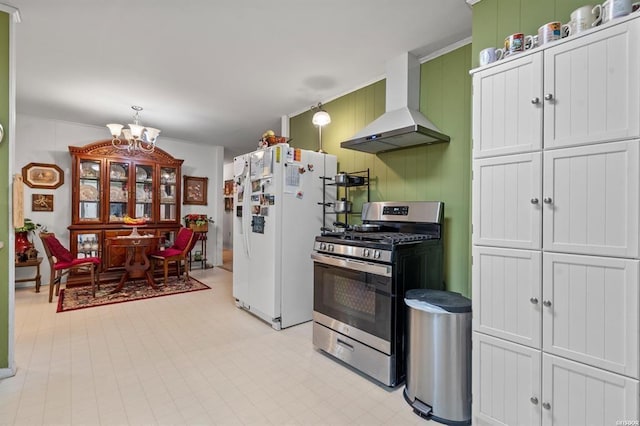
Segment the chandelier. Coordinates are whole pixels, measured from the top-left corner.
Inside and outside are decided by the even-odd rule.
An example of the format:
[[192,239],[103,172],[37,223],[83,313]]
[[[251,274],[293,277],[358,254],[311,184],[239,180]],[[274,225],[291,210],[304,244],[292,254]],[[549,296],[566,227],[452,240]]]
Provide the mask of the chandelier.
[[[130,107],[135,111],[132,124],[128,124],[128,128],[124,128],[124,125],[111,123],[106,125],[109,129],[113,137],[112,141],[112,145],[119,149],[127,150],[131,153],[138,150],[147,153],[153,152],[155,148],[157,138],[160,133],[159,129],[144,126],[140,125],[140,112],[144,109],[138,105]],[[121,134],[125,140],[120,139]]]

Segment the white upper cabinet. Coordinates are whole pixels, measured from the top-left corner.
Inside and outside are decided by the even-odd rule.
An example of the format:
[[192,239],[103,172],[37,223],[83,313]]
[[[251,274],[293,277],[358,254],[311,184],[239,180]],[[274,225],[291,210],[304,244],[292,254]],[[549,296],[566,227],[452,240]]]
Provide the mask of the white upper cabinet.
[[635,378],[639,378],[638,339],[639,324],[638,303],[639,296],[638,285],[639,260],[635,260],[592,256],[580,256],[545,252],[543,256],[543,297],[542,303],[543,333],[543,350],[558,355]]
[[634,19],[557,45],[535,53],[526,53],[522,56],[474,73],[473,78],[473,158],[513,154],[538,150],[542,148],[554,148],[640,137],[640,20]]
[[544,148],[550,148],[640,137],[640,78],[638,62],[640,57],[640,20],[635,19],[585,36],[574,42],[569,42],[544,50]]
[[474,74],[473,79],[473,154],[475,158],[528,152],[541,149],[542,142],[542,53],[526,56]]
[[474,199],[472,211],[473,217],[472,239],[474,244],[526,249],[540,249],[541,235],[541,152],[481,159],[473,162],[473,189]]
[[543,249],[555,251],[610,256],[637,257],[639,253],[638,243],[639,165],[639,140],[615,142],[556,150],[544,151],[543,205]]

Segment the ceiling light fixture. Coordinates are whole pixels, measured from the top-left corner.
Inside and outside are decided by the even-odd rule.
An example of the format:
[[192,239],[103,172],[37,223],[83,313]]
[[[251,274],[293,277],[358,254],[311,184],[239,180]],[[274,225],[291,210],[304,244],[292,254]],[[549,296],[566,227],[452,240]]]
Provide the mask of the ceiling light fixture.
[[[137,150],[147,153],[152,153],[155,149],[157,138],[161,131],[155,128],[147,127],[140,125],[140,118],[139,113],[144,109],[138,105],[130,107],[135,111],[133,118],[133,123],[129,124],[127,128],[120,124],[107,124],[106,127],[108,127],[113,137],[112,141],[112,145],[119,149],[126,149],[131,153]],[[124,141],[120,139],[121,134],[124,138]]]
[[319,147],[318,152],[324,153],[322,142],[322,127],[326,126],[327,124],[331,123],[331,118],[329,114],[323,108],[322,103],[318,102],[317,106],[312,106],[311,109],[312,111],[316,111],[312,118],[312,123],[318,127],[319,133]]

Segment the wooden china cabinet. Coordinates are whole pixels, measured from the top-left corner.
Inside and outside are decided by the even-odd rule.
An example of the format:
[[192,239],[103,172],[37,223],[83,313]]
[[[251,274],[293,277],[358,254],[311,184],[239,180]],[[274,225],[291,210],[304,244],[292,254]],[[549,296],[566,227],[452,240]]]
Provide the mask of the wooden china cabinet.
[[183,160],[175,158],[157,147],[152,153],[136,151],[132,152],[114,147],[109,139],[92,143],[81,147],[69,146],[72,162],[72,223],[68,228],[70,232],[70,249],[75,257],[99,256],[102,260],[102,278],[108,280],[120,274],[125,258],[124,248],[109,247],[108,238],[132,233],[133,227],[124,223],[124,217],[144,218],[147,224],[137,227],[139,234],[151,234],[164,237],[171,242],[180,226],[181,170]]

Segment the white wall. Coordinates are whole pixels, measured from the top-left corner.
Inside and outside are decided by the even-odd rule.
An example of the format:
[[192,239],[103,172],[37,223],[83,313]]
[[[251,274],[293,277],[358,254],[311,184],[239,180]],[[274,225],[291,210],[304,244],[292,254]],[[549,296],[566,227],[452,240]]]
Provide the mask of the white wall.
[[[17,114],[14,172],[20,173],[23,166],[31,162],[42,163],[56,163],[64,172],[64,185],[54,190],[34,189],[24,185],[24,215],[35,222],[45,225],[49,231],[55,232],[65,246],[69,247],[69,232],[67,228],[71,223],[71,158],[67,146],[81,146],[110,137],[107,128],[75,123],[45,119],[27,115]],[[182,174],[187,176],[208,177],[208,206],[181,205],[181,216],[191,213],[205,213],[216,222],[209,226],[207,246],[208,263],[215,265],[222,265],[223,225],[223,146],[208,146],[172,139],[165,138],[161,135],[158,139],[158,146],[176,158],[183,159]],[[54,194],[54,212],[31,212],[31,193]],[[43,285],[49,283],[49,266],[45,258],[41,269]],[[16,279],[34,275],[32,268],[21,268],[16,270]],[[44,251],[38,238],[35,238],[36,249],[43,255]],[[22,283],[22,286],[34,286],[34,283]]]

